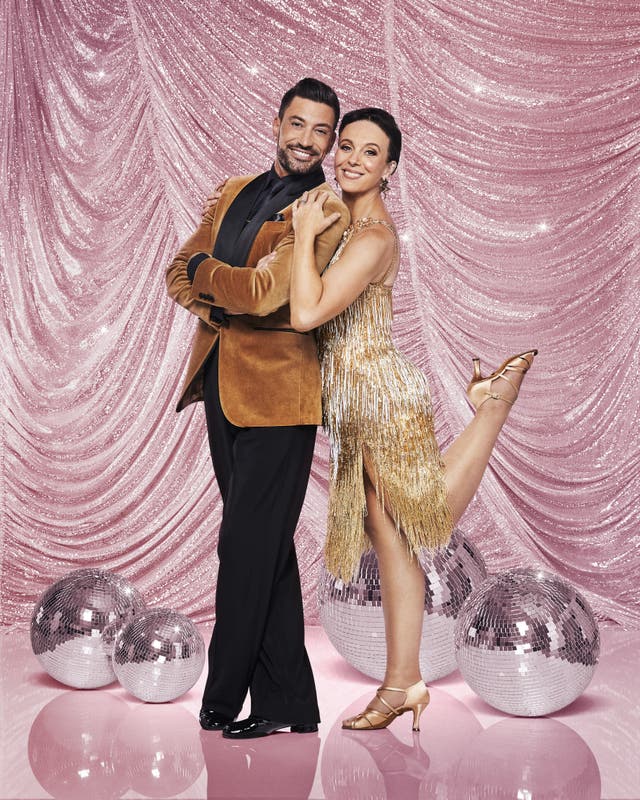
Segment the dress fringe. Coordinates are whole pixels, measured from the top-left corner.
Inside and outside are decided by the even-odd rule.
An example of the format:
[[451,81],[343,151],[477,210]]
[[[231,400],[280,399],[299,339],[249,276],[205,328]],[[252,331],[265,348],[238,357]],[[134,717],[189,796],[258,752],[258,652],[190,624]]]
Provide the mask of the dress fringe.
[[[446,545],[453,529],[451,514],[447,502],[443,462],[435,437],[429,388],[424,375],[396,349],[393,343],[391,289],[382,283],[371,283],[348,308],[319,328],[317,336],[322,373],[324,422],[331,444],[329,507],[325,560],[327,568],[337,578],[350,581],[357,573],[361,557],[371,546],[365,531],[366,499],[364,487],[364,469],[369,475],[381,507],[387,510],[412,556],[418,556],[422,548],[434,549]],[[389,223],[372,220],[361,220],[348,229],[329,266],[337,261],[355,232],[371,225]]]

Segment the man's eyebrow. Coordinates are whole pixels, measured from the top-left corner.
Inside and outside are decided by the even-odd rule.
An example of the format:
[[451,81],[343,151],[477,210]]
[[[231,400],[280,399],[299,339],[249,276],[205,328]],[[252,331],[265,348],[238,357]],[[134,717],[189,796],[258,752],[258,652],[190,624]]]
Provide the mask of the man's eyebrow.
[[[308,121],[305,118],[299,115],[295,114],[289,117],[289,121],[299,121],[305,123]],[[321,127],[329,129],[332,127],[327,123],[318,123],[313,127]]]

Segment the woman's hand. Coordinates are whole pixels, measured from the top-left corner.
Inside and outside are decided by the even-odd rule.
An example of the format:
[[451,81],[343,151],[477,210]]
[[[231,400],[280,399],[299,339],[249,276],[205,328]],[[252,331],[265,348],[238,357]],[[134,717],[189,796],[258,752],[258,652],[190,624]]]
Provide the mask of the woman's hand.
[[209,217],[212,214],[222,193],[222,191],[228,179],[226,176],[225,179],[217,186],[215,188],[212,193],[208,195],[202,206],[202,211],[203,217],[210,212]]
[[293,228],[296,234],[308,233],[316,237],[328,228],[340,218],[340,212],[335,212],[326,216],[324,210],[324,204],[329,196],[329,192],[316,190],[311,192],[306,192],[293,204],[292,215]]

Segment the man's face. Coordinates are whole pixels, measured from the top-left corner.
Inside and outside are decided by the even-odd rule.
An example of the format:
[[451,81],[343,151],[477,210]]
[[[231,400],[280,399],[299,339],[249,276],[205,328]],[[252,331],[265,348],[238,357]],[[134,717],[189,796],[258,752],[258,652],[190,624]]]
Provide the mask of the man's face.
[[334,126],[335,122],[333,109],[328,105],[299,97],[295,97],[285,110],[282,121],[278,117],[274,120],[273,129],[277,144],[277,154],[274,168],[279,176],[309,173],[319,166],[332,147],[335,137]]

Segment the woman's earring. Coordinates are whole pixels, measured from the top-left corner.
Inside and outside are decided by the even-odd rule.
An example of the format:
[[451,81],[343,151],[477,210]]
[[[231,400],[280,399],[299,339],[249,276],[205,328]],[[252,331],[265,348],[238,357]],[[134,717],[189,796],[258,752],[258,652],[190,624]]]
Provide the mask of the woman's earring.
[[385,195],[389,190],[389,183],[388,178],[384,177],[380,179],[380,190],[381,194]]

